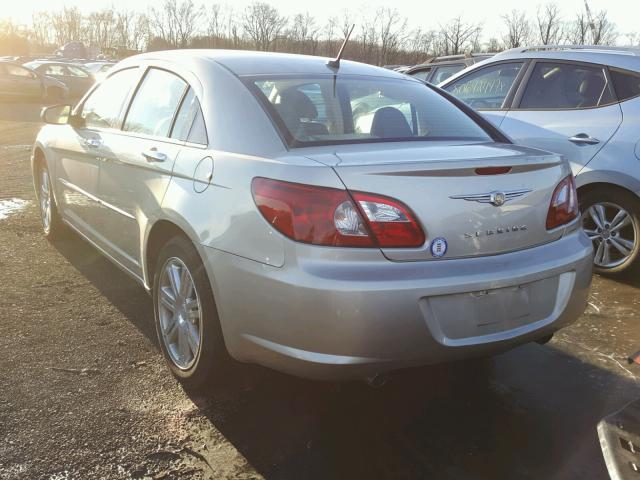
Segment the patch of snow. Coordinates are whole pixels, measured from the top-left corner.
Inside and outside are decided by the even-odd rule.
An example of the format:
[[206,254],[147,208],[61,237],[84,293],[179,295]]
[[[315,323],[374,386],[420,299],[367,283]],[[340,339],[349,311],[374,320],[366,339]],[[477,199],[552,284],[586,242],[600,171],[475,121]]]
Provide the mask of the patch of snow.
[[17,198],[13,198],[9,199],[0,199],[0,221],[6,218],[10,215],[18,212],[26,207],[29,203],[29,201]]

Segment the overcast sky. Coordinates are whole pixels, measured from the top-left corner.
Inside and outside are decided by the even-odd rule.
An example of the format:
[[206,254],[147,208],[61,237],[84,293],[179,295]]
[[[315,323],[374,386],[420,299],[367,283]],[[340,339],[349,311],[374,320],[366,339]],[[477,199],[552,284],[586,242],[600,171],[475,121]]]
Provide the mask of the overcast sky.
[[[355,12],[372,11],[381,6],[393,6],[409,19],[411,27],[436,28],[439,23],[446,23],[450,18],[461,15],[469,21],[478,21],[484,24],[484,39],[502,34],[503,26],[500,16],[514,8],[523,9],[528,13],[531,20],[535,19],[536,6],[546,0],[522,0],[518,2],[503,0],[458,0],[451,2],[444,1],[408,0],[381,1],[375,0],[364,2],[357,0],[350,2],[343,0],[302,1],[298,0],[272,0],[267,2],[278,8],[283,14],[290,15],[307,11],[323,23],[331,15],[340,15],[345,7]],[[65,6],[77,6],[84,11],[94,10],[114,5],[117,9],[144,10],[151,4],[158,5],[162,0],[4,0],[0,13],[0,17],[9,16],[21,23],[29,22],[33,11],[59,9]],[[607,10],[612,21],[616,23],[619,34],[640,31],[640,0],[588,0],[592,11]],[[584,8],[583,0],[562,0],[557,2],[561,9],[565,19],[573,18],[576,12]],[[206,5],[214,3],[233,5],[236,10],[242,10],[250,1],[240,0],[228,2],[213,2],[209,0],[200,2]]]

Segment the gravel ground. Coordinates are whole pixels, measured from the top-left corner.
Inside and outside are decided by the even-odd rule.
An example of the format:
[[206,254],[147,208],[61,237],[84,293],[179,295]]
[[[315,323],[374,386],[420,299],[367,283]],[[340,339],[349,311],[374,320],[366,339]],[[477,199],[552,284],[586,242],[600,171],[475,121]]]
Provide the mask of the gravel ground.
[[[527,345],[488,361],[413,370],[396,374],[385,388],[376,391],[359,384],[315,383],[292,378],[257,367],[238,366],[229,371],[226,383],[204,397],[189,395],[169,375],[156,344],[150,297],[141,288],[75,235],[53,245],[42,238],[28,165],[29,149],[37,130],[35,106],[0,106],[0,146],[0,468],[0,479],[179,478],[299,479],[304,478],[606,478],[606,472],[598,447],[595,425],[599,419],[640,395],[640,371],[626,366],[625,356],[640,348],[640,280],[616,281],[595,277],[590,306],[580,320],[544,346]],[[22,123],[7,120],[22,108],[27,112]],[[3,217],[3,206],[15,207]]]

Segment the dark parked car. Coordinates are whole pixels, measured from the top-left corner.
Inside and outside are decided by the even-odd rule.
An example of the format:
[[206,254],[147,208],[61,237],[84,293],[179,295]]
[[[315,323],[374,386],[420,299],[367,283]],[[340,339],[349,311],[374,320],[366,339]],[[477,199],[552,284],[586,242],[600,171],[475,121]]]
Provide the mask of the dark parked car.
[[419,79],[436,85],[462,70],[474,64],[490,58],[494,54],[465,54],[463,55],[455,55],[435,57],[422,64],[413,67],[402,73],[405,73]]
[[68,97],[69,91],[65,84],[53,78],[41,74],[35,71],[12,62],[0,61],[0,96],[4,98],[10,97],[15,98],[47,99],[57,101]]
[[80,97],[86,93],[95,82],[95,78],[87,69],[80,65],[68,63],[45,60],[36,60],[23,65],[41,74],[55,79],[65,84],[68,88],[70,97]]

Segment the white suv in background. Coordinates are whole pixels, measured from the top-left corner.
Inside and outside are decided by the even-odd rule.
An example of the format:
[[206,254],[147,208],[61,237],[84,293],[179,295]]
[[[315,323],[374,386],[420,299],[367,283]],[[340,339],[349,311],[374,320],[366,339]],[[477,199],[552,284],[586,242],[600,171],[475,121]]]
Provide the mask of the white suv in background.
[[640,240],[640,49],[609,47],[544,46],[512,49],[470,67],[443,82],[439,86],[472,106],[518,143],[564,154],[570,162],[577,182],[584,228],[595,247],[594,267],[599,273],[614,274],[625,272],[639,264]]

